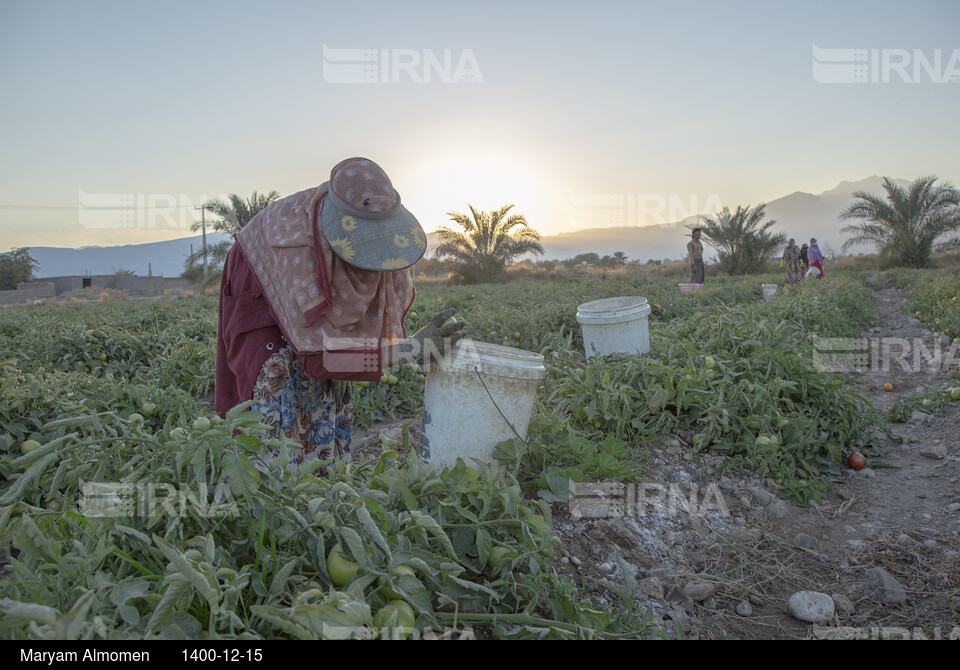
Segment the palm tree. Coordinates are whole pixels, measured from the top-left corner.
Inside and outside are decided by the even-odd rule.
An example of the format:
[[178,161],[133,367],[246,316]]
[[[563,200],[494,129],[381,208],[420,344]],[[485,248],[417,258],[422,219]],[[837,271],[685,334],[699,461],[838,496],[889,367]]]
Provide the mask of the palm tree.
[[[890,257],[899,265],[918,268],[927,266],[937,240],[948,233],[960,229],[960,193],[948,181],[936,185],[937,177],[925,175],[904,188],[885,176],[883,183],[886,197],[862,191],[854,192],[855,202],[840,215],[843,220],[859,219],[855,222],[843,227],[841,232],[854,234],[843,244],[843,251],[859,243],[873,243],[882,255]],[[952,239],[940,246],[946,250],[957,241]]]
[[627,264],[628,259],[627,255],[623,251],[614,252],[613,257],[615,267],[622,267]]
[[717,251],[721,266],[731,275],[746,273],[760,269],[768,258],[787,240],[784,233],[773,233],[769,230],[776,222],[775,220],[763,221],[765,214],[765,202],[753,208],[740,206],[732,213],[726,205],[715,217],[704,216],[699,224],[705,241]]
[[[210,229],[217,232],[237,233],[262,210],[280,197],[279,192],[275,190],[265,194],[259,194],[255,190],[247,201],[235,194],[228,195],[229,203],[218,199],[209,201],[202,206],[213,213],[216,218],[209,224]],[[208,246],[206,250],[208,269],[208,283],[219,277],[222,272],[222,267],[234,241],[230,238]],[[189,255],[185,263],[185,275],[197,275],[196,269],[202,267],[205,250],[201,248]],[[200,231],[202,222],[194,222],[191,227],[192,232]]]
[[447,228],[438,229],[439,243],[434,257],[447,260],[453,272],[469,283],[496,281],[503,280],[505,267],[526,253],[544,254],[539,233],[530,226],[522,214],[507,214],[515,205],[506,205],[492,212],[478,211],[468,204],[472,216],[448,211],[451,220],[462,228],[462,232]]

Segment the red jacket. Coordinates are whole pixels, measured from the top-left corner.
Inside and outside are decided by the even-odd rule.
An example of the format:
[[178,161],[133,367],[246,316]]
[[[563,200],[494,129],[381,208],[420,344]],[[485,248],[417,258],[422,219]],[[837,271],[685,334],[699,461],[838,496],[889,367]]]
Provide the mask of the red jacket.
[[[263,296],[262,287],[239,244],[234,244],[225,262],[221,284],[217,344],[215,390],[215,409],[222,417],[231,408],[240,403],[252,399],[256,379],[263,364],[271,354],[287,344],[282,331],[272,309]],[[310,377],[359,381],[379,381],[382,375],[383,351],[375,353],[357,351],[332,354],[311,354],[301,357],[306,372]]]

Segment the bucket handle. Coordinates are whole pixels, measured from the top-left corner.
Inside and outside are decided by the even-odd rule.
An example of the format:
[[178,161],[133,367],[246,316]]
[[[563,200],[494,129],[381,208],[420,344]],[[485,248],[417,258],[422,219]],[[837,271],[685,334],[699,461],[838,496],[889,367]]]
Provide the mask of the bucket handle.
[[480,373],[480,368],[478,365],[474,370],[480,382],[494,406],[500,414],[501,416],[517,437],[522,442],[527,445],[529,444],[530,440],[529,435],[526,439],[522,437],[513,425],[507,418],[499,407],[486,385]]

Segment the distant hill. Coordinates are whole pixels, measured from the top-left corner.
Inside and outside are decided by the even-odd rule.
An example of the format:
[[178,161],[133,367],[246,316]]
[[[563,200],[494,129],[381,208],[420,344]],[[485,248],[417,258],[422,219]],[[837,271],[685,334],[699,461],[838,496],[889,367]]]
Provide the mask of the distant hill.
[[[694,217],[676,223],[650,226],[626,226],[589,229],[556,235],[544,236],[541,241],[545,249],[544,259],[561,259],[592,251],[602,255],[622,251],[632,260],[643,262],[649,259],[679,259],[685,256],[688,230],[684,225],[696,221]],[[839,215],[853,200],[853,193],[859,190],[882,194],[882,177],[873,176],[856,182],[843,181],[835,188],[818,195],[797,191],[767,203],[766,218],[776,220],[774,230],[783,232],[796,239],[798,246],[814,237],[825,251],[832,250],[838,253],[846,237],[838,231],[846,223],[839,221]],[[899,185],[909,185],[906,180],[896,180]],[[730,205],[733,210],[737,204],[758,204],[756,203],[735,203]],[[714,254],[708,248],[707,258]]]
[[[30,254],[40,265],[35,277],[39,278],[59,276],[78,275],[112,274],[121,269],[132,271],[141,276],[148,275],[148,264],[154,276],[177,277],[183,272],[185,259],[189,256],[191,244],[196,250],[202,247],[202,235],[146,244],[103,247],[94,246],[77,248],[30,247]],[[212,233],[206,236],[209,245],[230,237],[225,233]]]
[[[154,275],[179,276],[191,245],[196,249],[201,246],[201,235],[162,242],[109,247],[85,247],[76,249],[47,247],[31,247],[30,253],[39,263],[38,278],[66,275],[111,274],[121,269],[130,270],[141,276],[147,275],[149,262]],[[594,228],[542,237],[546,259],[563,259],[587,252],[595,252],[602,255],[622,251],[632,260],[644,262],[650,259],[681,259],[685,254],[687,228],[682,221],[665,225]],[[803,192],[795,192],[767,203],[766,216],[777,221],[775,229],[795,238],[799,245],[815,236],[826,252],[839,252],[845,237],[838,232],[844,224],[839,219],[839,213],[852,202],[855,190],[882,193],[882,177],[873,176],[856,182],[843,181],[834,188],[816,195]],[[208,234],[208,245],[227,238],[225,233]],[[428,255],[436,245],[436,235],[430,233]],[[904,180],[896,180],[901,185],[909,184]]]

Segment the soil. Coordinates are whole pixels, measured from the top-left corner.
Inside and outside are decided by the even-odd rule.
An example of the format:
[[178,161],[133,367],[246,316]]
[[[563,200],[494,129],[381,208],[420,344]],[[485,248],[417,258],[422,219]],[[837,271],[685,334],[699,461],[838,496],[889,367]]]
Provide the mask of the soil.
[[[868,451],[868,468],[857,471],[848,468],[819,503],[797,507],[775,497],[776,485],[742,469],[722,469],[725,458],[696,453],[688,447],[692,434],[669,435],[637,447],[649,485],[628,487],[611,483],[578,486],[578,500],[553,506],[554,528],[563,545],[554,566],[586,587],[585,601],[602,609],[621,609],[629,598],[637,611],[648,613],[653,631],[669,637],[747,639],[866,637],[960,637],[960,402],[945,403],[931,414],[914,411],[905,423],[888,423],[890,437],[883,437]],[[926,354],[938,351],[933,333],[908,313],[907,294],[876,280],[877,324],[863,334],[880,353],[866,371],[844,373],[849,383],[885,416],[899,402],[957,383],[958,344],[942,348],[945,355],[929,366]],[[839,605],[828,622],[813,624],[801,621],[788,613],[787,600],[797,591],[814,591],[833,596]],[[885,603],[865,590],[868,569],[881,567],[902,586],[907,598],[901,603]],[[355,434],[353,459],[374,457],[380,452],[380,431],[397,440],[403,422],[388,422]],[[898,355],[904,342],[911,346],[905,358]]]

